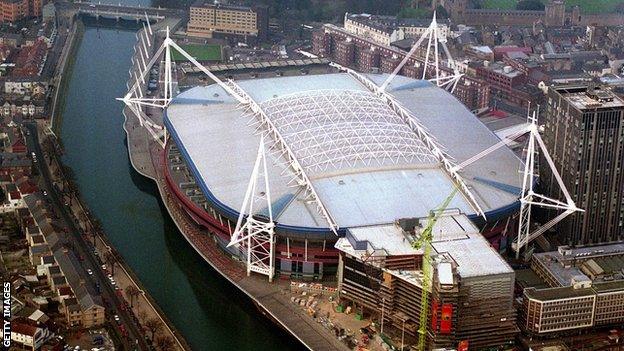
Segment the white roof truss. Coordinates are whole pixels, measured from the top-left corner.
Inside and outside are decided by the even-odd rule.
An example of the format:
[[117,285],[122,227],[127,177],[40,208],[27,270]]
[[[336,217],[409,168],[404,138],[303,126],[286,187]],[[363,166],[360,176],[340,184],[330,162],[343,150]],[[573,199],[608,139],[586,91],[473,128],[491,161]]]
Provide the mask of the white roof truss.
[[453,181],[457,185],[468,202],[475,212],[485,218],[485,214],[481,207],[463,179],[456,169],[456,167],[434,138],[426,129],[415,116],[402,106],[389,94],[383,90],[368,78],[350,69],[332,62],[333,66],[347,72],[356,79],[363,85],[378,96],[383,98],[387,105],[415,132],[417,136],[427,147],[440,163]]

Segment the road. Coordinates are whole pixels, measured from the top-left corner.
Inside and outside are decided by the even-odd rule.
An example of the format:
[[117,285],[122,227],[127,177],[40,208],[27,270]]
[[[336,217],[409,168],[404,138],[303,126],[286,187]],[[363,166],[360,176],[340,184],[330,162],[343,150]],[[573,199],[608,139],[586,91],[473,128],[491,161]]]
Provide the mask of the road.
[[[138,347],[142,350],[148,350],[148,347],[143,337],[143,334],[138,326],[134,324],[133,319],[128,309],[121,309],[123,302],[114,289],[105,274],[100,267],[100,264],[81,234],[81,230],[77,226],[67,207],[63,203],[53,184],[52,178],[41,148],[39,143],[38,130],[36,123],[30,122],[24,122],[24,127],[29,131],[26,140],[29,152],[34,152],[37,161],[36,164],[44,182],[44,187],[52,204],[58,211],[73,237],[74,249],[76,253],[85,259],[79,272],[84,277],[88,277],[87,269],[91,269],[93,272],[92,280],[86,279],[84,281],[91,281],[95,291],[95,283],[99,283],[102,297],[107,301],[109,305],[106,310],[109,315],[118,314],[128,333],[128,338],[122,340],[124,344],[122,350],[132,350]],[[135,343],[128,342],[128,340],[135,340]]]

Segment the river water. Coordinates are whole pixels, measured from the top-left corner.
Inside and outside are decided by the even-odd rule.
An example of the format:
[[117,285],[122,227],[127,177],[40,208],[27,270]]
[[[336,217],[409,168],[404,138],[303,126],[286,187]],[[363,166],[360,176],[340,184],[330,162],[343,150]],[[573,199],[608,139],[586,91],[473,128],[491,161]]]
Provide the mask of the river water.
[[[114,99],[124,95],[136,34],[131,27],[95,27],[92,22],[87,28],[76,55],[67,91],[61,126],[61,136],[65,151],[64,162],[73,169],[81,193],[89,208],[101,222],[108,237],[176,327],[195,350],[293,350],[302,348],[292,338],[265,319],[245,297],[205,263],[180,234],[162,204],[152,181],[137,174],[130,165],[123,127],[122,104]],[[137,1],[127,0],[134,5]]]

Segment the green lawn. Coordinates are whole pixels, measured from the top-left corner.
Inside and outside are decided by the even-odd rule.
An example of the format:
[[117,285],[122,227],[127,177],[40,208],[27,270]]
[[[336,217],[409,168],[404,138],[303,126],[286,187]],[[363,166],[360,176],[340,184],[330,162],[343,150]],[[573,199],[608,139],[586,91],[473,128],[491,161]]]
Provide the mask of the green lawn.
[[[624,0],[566,0],[566,6],[570,9],[574,6],[578,5],[581,9],[581,13],[587,14],[606,13],[614,12],[618,4],[624,3]],[[515,9],[518,0],[482,0],[482,7],[485,9]],[[549,0],[542,0],[543,4]]]
[[515,9],[517,2],[517,0],[483,0],[482,3],[482,8],[487,9],[500,9],[502,10]]
[[590,14],[603,13],[607,13],[614,12],[618,4],[624,3],[624,0],[567,0],[566,3],[567,7],[572,7],[578,5],[581,9],[581,13]]
[[[222,58],[221,46],[214,44],[210,44],[208,45],[180,45],[180,47],[188,53],[198,61],[220,61]],[[183,61],[187,59],[184,56],[175,50],[172,51],[173,60],[178,61]]]

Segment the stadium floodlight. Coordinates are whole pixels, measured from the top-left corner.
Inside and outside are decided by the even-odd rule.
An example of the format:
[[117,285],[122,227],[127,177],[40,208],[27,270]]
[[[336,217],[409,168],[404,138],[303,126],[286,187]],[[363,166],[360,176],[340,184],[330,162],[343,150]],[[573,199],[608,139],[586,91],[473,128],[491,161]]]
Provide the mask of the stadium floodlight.
[[[434,10],[433,18],[428,28],[422,34],[408,53],[385,81],[381,84],[380,88],[383,92],[391,82],[426,40],[427,43],[422,75],[423,81],[427,76],[429,65],[434,65],[435,73],[434,77],[429,79],[430,82],[434,83],[439,87],[448,90],[453,93],[458,83],[463,76],[459,71],[451,54],[446,44],[446,36],[441,33],[436,17],[436,13]],[[446,68],[452,70],[452,74],[448,74],[440,66],[441,62],[439,49],[440,45],[443,48],[446,59]],[[431,51],[433,45],[433,53]]]
[[[261,138],[255,163],[246,192],[234,232],[227,247],[235,246],[242,247],[246,257],[247,276],[253,271],[267,276],[270,283],[275,273],[275,225],[273,217],[266,157],[264,145],[264,138]],[[253,206],[259,201],[262,207],[267,209],[266,215],[257,213]]]

